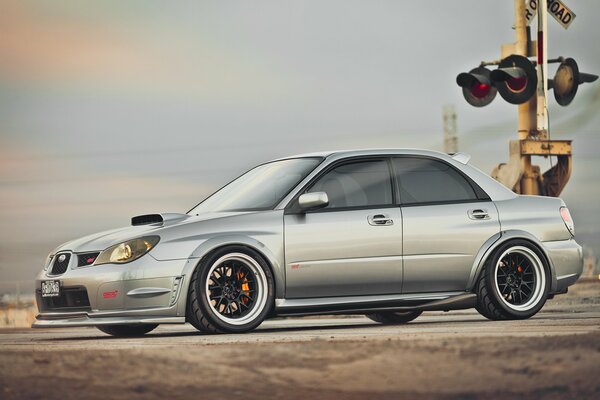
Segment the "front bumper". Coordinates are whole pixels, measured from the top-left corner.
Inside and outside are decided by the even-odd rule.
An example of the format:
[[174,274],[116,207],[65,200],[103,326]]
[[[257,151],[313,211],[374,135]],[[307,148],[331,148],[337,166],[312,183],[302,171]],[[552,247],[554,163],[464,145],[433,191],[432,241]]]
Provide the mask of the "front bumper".
[[178,324],[185,323],[185,317],[172,317],[156,316],[170,310],[156,309],[143,310],[149,315],[133,315],[127,312],[105,313],[72,312],[64,313],[44,313],[37,316],[35,321],[32,325],[33,328],[55,328],[74,327],[123,324]]
[[[70,266],[64,274],[57,276],[48,275],[48,271],[41,272],[36,279],[36,296],[39,314],[32,326],[38,328],[109,325],[115,324],[158,323],[185,323],[185,295],[182,295],[185,278],[182,273],[189,260],[175,260],[159,261],[148,255],[130,263],[121,265],[111,264],[83,267]],[[54,280],[60,282],[61,294],[65,298],[41,298],[41,281]],[[178,301],[183,296],[183,302]]]
[[568,287],[576,282],[580,276],[583,270],[583,254],[582,247],[573,239],[568,240],[545,242],[543,244],[551,263],[554,273],[553,283],[550,292],[552,294],[563,293]]

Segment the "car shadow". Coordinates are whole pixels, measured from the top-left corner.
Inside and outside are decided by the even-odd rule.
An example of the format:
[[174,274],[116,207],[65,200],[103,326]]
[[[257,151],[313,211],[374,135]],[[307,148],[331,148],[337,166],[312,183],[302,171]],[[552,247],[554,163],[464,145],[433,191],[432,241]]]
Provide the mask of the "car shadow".
[[447,321],[442,320],[428,321],[413,321],[404,325],[384,325],[374,322],[365,322],[334,324],[320,325],[316,321],[315,325],[287,326],[262,328],[260,327],[255,330],[249,332],[218,335],[205,334],[203,332],[191,330],[181,331],[154,331],[142,336],[134,337],[115,337],[98,332],[98,335],[76,336],[40,339],[39,341],[52,342],[86,341],[109,340],[127,340],[144,338],[149,340],[162,338],[199,336],[208,337],[221,336],[238,337],[246,337],[256,335],[292,332],[337,331],[341,331],[359,328],[375,329],[385,327],[402,327],[414,329],[423,326],[453,323],[490,323],[485,319],[454,319]]

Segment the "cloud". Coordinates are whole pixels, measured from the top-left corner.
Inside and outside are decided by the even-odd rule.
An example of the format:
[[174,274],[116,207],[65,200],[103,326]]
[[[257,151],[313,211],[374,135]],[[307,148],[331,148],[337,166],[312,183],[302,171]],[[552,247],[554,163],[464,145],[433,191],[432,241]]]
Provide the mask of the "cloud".
[[0,81],[17,82],[28,85],[65,85],[69,87],[93,86],[100,91],[110,90],[123,93],[151,93],[165,97],[177,97],[186,96],[197,99],[209,99],[213,102],[226,101],[240,102],[247,98],[259,95],[266,101],[278,98],[285,92],[285,88],[293,83],[284,79],[269,63],[262,62],[255,58],[242,58],[222,47],[214,39],[206,38],[199,32],[189,32],[194,36],[194,46],[181,42],[181,37],[161,37],[161,32],[153,32],[150,24],[140,26],[109,16],[99,20],[85,20],[56,16],[48,17],[23,2],[10,1],[3,5],[0,14]]

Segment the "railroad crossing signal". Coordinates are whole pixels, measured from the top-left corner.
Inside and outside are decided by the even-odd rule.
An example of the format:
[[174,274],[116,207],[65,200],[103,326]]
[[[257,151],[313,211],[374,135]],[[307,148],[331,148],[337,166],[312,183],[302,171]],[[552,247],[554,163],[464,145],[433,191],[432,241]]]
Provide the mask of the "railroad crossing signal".
[[[477,108],[490,104],[498,92],[505,101],[518,106],[518,140],[509,141],[509,161],[494,168],[491,175],[516,193],[535,195],[558,196],[568,182],[572,167],[572,148],[570,140],[549,140],[547,91],[552,88],[557,103],[562,106],[569,105],[576,95],[579,85],[597,80],[598,76],[580,72],[577,63],[572,58],[548,60],[547,49],[547,18],[550,13],[566,30],[575,18],[575,14],[559,0],[514,0],[516,42],[502,45],[500,61],[483,62],[468,72],[460,73],[455,80],[461,88],[466,101]],[[556,163],[548,170],[542,173],[540,167],[532,164],[533,156],[556,157]],[[553,79],[548,79],[548,63],[560,63]],[[532,40],[529,25],[537,17],[537,40]]]
[[[482,66],[473,69],[467,73],[460,73],[456,79],[457,84],[463,88],[463,94],[467,102],[476,107],[482,107],[492,103],[497,91],[505,101],[515,105],[522,104],[530,100],[536,93],[538,81],[536,69],[534,63],[524,56],[513,54],[501,60],[498,64],[498,68],[491,71],[487,68]],[[558,104],[565,106],[569,105],[575,97],[579,85],[597,80],[599,76],[580,72],[576,61],[571,58],[560,58],[552,61],[561,62],[553,79],[548,79],[548,88],[554,90],[554,96]]]

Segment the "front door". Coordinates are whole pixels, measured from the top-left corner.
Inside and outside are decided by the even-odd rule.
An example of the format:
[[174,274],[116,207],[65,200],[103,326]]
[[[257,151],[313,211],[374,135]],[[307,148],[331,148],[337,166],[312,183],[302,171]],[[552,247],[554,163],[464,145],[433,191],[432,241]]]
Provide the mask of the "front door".
[[353,161],[334,166],[319,178],[308,188],[307,192],[326,192],[329,199],[329,206],[312,212],[284,215],[286,275],[286,298],[301,298],[385,294],[400,293],[402,280],[402,220],[400,210],[395,204],[389,164],[385,158]]

